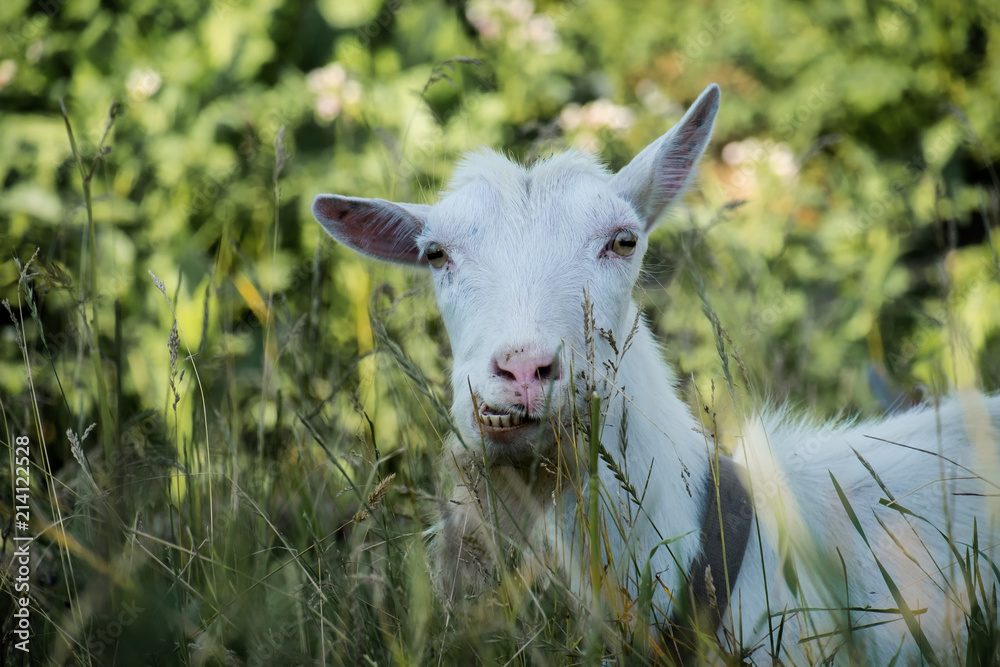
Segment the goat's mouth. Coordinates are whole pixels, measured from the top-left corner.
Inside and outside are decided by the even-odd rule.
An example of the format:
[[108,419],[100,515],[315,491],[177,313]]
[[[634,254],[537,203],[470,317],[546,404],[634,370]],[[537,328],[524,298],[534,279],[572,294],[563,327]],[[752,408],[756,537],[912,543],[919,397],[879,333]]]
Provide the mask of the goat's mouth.
[[476,422],[482,430],[484,435],[494,438],[504,439],[522,434],[529,429],[536,428],[540,423],[540,419],[529,416],[525,409],[518,406],[504,410],[492,407],[484,403],[479,403],[478,409],[475,413]]

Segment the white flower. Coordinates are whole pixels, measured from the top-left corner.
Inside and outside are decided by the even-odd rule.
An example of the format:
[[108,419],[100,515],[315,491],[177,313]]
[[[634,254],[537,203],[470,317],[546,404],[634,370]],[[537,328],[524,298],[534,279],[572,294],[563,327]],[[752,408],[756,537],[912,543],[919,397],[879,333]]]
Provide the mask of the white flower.
[[470,23],[475,26],[480,35],[485,39],[490,40],[496,39],[500,36],[502,29],[501,22],[497,16],[497,8],[496,3],[489,0],[474,0],[468,4],[466,11],[466,16]]
[[659,115],[676,114],[680,115],[684,111],[683,107],[676,102],[671,100],[662,90],[658,84],[650,79],[643,79],[636,85],[635,92],[637,97],[648,110],[653,113]]
[[466,9],[466,17],[484,39],[493,41],[505,37],[509,47],[513,49],[522,49],[527,46],[534,47],[539,53],[552,53],[558,48],[559,40],[554,20],[547,15],[536,12],[532,0],[471,0]]
[[584,124],[594,129],[604,127],[614,130],[624,130],[631,126],[634,119],[632,111],[626,107],[614,104],[608,100],[602,98],[587,104],[583,110]]
[[534,44],[541,53],[552,53],[557,49],[559,42],[555,24],[549,16],[539,14],[531,17],[526,26],[525,31],[528,42]]
[[562,109],[557,123],[564,131],[569,132],[574,131],[580,127],[582,118],[582,111],[580,106],[575,103],[571,103]]
[[580,129],[593,131],[605,128],[613,130],[624,130],[631,126],[634,121],[634,115],[631,110],[626,107],[615,104],[606,99],[601,98],[588,103],[582,107],[578,104],[572,103],[564,107],[557,122],[564,131],[571,132]]
[[722,152],[722,158],[725,163],[730,166],[737,166],[742,164],[746,159],[746,151],[742,142],[730,142],[723,147]]
[[0,91],[15,77],[17,70],[17,65],[15,61],[9,59],[0,62]]
[[338,89],[342,87],[347,80],[347,75],[346,71],[340,63],[332,63],[326,67],[311,71],[307,77],[307,81],[309,88],[315,92],[319,93],[329,89]]
[[363,89],[359,82],[349,77],[348,72],[341,64],[335,62],[323,68],[314,70],[307,75],[307,85],[316,95],[314,110],[318,118],[325,122],[330,122],[340,115],[345,108],[357,105],[361,100]]
[[534,6],[532,0],[508,0],[500,3],[511,18],[520,23],[526,22],[534,13]]
[[317,115],[323,120],[328,122],[333,120],[339,115],[341,108],[340,100],[335,96],[328,94],[322,94],[317,98],[314,109]]
[[779,143],[769,156],[768,162],[772,172],[784,180],[792,179],[798,172],[798,166],[794,155],[789,146],[784,143]]
[[744,140],[727,144],[722,151],[722,160],[731,167],[737,168],[732,178],[733,184],[738,187],[753,187],[756,182],[756,170],[766,164],[773,173],[783,180],[788,181],[798,174],[798,166],[793,151],[785,142],[775,144],[771,141],[763,143],[753,137]]
[[734,166],[738,166],[749,162],[758,163],[762,161],[765,157],[765,149],[757,139],[750,138],[739,142],[732,142],[728,144],[723,148],[722,155],[723,160],[727,165]]
[[126,88],[128,95],[128,99],[132,102],[140,102],[146,100],[158,91],[162,84],[162,79],[158,72],[150,69],[134,69],[129,75],[126,84]]

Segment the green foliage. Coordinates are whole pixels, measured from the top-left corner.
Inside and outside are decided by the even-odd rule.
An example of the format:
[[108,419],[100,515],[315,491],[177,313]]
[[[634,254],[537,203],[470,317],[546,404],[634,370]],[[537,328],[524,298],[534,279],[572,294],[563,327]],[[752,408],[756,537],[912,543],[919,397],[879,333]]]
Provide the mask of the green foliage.
[[[643,285],[645,309],[696,402],[706,402],[721,377],[753,400],[789,398],[819,415],[878,414],[895,401],[977,385],[1000,390],[1000,180],[1000,23],[993,3],[928,0],[805,3],[737,0],[702,3],[577,0],[365,1],[346,2],[9,0],[0,5],[0,291],[11,306],[0,313],[0,404],[7,447],[20,435],[31,439],[33,653],[57,664],[254,664],[483,661],[572,662],[586,654],[591,634],[557,590],[527,591],[512,586],[465,618],[452,617],[431,594],[425,533],[444,499],[435,464],[447,426],[447,341],[423,276],[369,262],[332,243],[311,219],[308,206],[319,191],[431,202],[462,152],[486,144],[528,161],[571,146],[598,151],[615,170],[670,126],[709,81],[723,86],[723,106],[697,191],[664,224],[651,243]],[[969,655],[996,656],[996,592],[981,590],[972,622],[984,627]],[[974,548],[965,569],[973,587],[980,565]],[[725,441],[733,424],[722,417],[712,428]],[[59,106],[63,100],[76,143],[74,153]],[[14,501],[3,495],[3,518],[12,520]],[[4,659],[22,659],[5,636]],[[12,570],[4,570],[3,588],[12,593]]]

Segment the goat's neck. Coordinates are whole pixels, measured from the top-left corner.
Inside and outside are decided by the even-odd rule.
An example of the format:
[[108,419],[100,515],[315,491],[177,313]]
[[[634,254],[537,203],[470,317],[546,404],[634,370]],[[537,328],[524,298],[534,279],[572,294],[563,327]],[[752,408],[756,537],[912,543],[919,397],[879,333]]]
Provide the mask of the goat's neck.
[[[627,462],[631,482],[640,492],[648,476],[649,484],[657,487],[661,498],[656,504],[659,516],[652,517],[663,535],[678,534],[700,527],[710,442],[703,433],[702,426],[676,391],[674,372],[663,358],[661,350],[647,324],[640,320],[630,348],[624,355],[615,385],[620,389],[613,392],[609,407],[605,443],[612,455]],[[627,423],[627,449],[624,457],[620,455],[618,434],[623,406],[621,387],[626,397]],[[633,303],[631,318],[633,322],[637,308]]]

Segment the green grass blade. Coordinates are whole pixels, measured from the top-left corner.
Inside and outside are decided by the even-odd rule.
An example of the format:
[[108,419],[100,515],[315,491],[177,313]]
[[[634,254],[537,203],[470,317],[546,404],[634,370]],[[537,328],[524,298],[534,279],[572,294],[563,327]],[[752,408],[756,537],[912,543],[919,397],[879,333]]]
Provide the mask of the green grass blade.
[[916,642],[924,659],[931,665],[940,665],[930,644],[912,611],[904,599],[898,587],[873,550],[854,510],[834,475],[830,471],[830,476],[839,498],[853,525],[868,547],[891,594],[912,636]]

